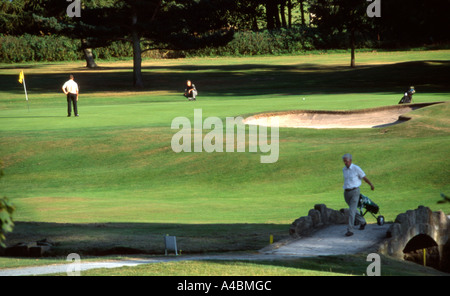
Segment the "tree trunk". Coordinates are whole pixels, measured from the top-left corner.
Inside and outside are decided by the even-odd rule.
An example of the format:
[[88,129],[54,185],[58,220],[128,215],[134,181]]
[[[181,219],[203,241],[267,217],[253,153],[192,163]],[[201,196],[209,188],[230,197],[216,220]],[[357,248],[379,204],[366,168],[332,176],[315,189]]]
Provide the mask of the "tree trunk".
[[[272,0],[267,0],[266,3],[266,13],[267,29],[270,30],[274,29],[275,27],[275,15],[274,4]],[[276,5],[275,3],[275,7],[276,9]]]
[[288,0],[288,5],[287,3],[288,11],[288,27],[291,28],[292,26],[292,0]]
[[93,57],[92,49],[87,47],[88,46],[87,41],[86,39],[81,39],[81,42],[84,55],[86,62],[86,67],[89,68],[95,68],[99,66],[95,63],[94,55]]
[[143,87],[143,82],[141,68],[142,59],[141,55],[140,40],[140,36],[139,36],[136,28],[135,27],[137,23],[137,14],[135,13],[132,18],[132,22],[133,26],[132,31],[133,53],[133,83],[134,87],[141,88]]
[[349,66],[354,67],[355,67],[355,35],[355,30],[353,27],[351,30],[351,65]]
[[286,1],[284,0],[282,2],[281,0],[280,8],[281,24],[281,25],[283,28],[287,28],[287,23],[285,13]]
[[257,31],[259,30],[256,16],[253,16],[252,19],[252,29],[253,31]]
[[141,88],[143,87],[143,82],[141,69],[141,65],[142,61],[140,43],[140,39],[136,31],[133,30],[132,34],[133,44],[133,83],[134,87]]
[[276,28],[280,28],[281,26],[280,14],[279,11],[278,5],[275,1],[274,8],[274,12],[275,22]]
[[304,27],[305,23],[305,16],[304,5],[303,0],[298,1],[300,2],[300,7],[301,19],[301,23]]

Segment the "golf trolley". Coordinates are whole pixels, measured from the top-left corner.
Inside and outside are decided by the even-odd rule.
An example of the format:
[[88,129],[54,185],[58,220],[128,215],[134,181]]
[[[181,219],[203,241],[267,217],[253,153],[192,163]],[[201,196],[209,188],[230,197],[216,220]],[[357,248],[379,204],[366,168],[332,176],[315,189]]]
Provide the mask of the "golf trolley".
[[412,103],[412,97],[415,92],[414,86],[411,86],[409,90],[405,92],[403,97],[402,98],[399,102],[398,104],[403,104]]
[[[362,194],[360,194],[359,202],[357,208],[358,206],[361,215],[364,216],[367,212],[371,213],[373,217],[377,219],[377,224],[381,226],[384,224],[385,220],[384,221],[384,216],[379,215],[381,216],[376,217],[375,215],[379,213],[379,206],[371,200],[366,196]],[[365,210],[364,214],[363,212],[363,207]]]

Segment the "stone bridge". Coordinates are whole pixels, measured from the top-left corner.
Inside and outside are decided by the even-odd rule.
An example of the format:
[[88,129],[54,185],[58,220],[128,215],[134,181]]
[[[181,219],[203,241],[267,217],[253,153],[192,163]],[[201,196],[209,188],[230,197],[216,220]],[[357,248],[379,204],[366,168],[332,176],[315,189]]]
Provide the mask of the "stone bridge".
[[401,259],[405,259],[421,263],[425,257],[427,266],[431,266],[443,271],[450,272],[450,217],[446,216],[442,211],[432,212],[428,207],[420,206],[414,210],[409,210],[397,216],[394,223],[392,224],[387,232],[387,238],[380,247],[379,252],[383,254],[395,257]]
[[[425,255],[426,265],[446,272],[450,272],[450,216],[446,216],[442,211],[432,212],[428,207],[420,206],[414,210],[409,210],[404,213],[398,215],[386,232],[386,237],[379,243],[378,252],[382,254],[423,264]],[[308,216],[301,217],[293,222],[289,230],[290,235],[294,238],[308,237],[319,229],[332,225],[339,224],[346,224],[348,220],[348,209],[335,210],[327,208],[325,204],[317,204],[309,211]]]

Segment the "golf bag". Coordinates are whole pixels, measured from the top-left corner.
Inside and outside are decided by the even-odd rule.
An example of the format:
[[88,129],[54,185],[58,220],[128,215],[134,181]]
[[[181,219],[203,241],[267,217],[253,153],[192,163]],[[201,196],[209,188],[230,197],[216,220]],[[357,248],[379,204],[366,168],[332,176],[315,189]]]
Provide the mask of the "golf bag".
[[398,104],[403,104],[412,103],[412,97],[415,92],[415,90],[413,86],[411,86],[409,90],[406,92],[405,93],[401,100],[400,100]]
[[404,104],[411,103],[412,101],[412,95],[411,97],[407,95],[409,94],[406,93],[405,94],[401,100],[400,100],[398,104]]
[[[373,217],[377,219],[377,224],[381,226],[382,225],[384,224],[384,217],[380,215],[381,216],[376,217],[375,215],[379,213],[379,206],[374,202],[366,196],[362,194],[361,193],[358,204],[357,208],[358,206],[361,215],[364,216],[367,212],[371,213]],[[363,214],[363,209],[365,209],[365,211]]]

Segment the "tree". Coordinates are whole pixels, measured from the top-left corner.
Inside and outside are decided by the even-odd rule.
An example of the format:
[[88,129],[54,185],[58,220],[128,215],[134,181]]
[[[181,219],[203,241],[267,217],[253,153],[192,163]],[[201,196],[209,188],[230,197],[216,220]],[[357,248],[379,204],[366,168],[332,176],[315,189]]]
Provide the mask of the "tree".
[[40,29],[33,20],[32,14],[36,12],[43,10],[40,2],[43,0],[30,1],[32,0],[16,0],[12,1],[8,0],[0,0],[0,32],[4,34],[17,36],[26,33],[32,34],[34,35],[41,34]]
[[[270,30],[277,28],[290,28],[292,25],[292,11],[298,3],[291,0],[265,0],[266,15],[267,29]],[[286,16],[286,9],[287,11],[287,19]]]
[[0,2],[0,32],[4,34],[11,34],[20,23],[20,18],[19,16],[22,10],[22,4],[16,1],[12,1],[2,0]]
[[261,2],[266,0],[238,0],[232,2],[227,15],[227,19],[229,24],[233,27],[238,30],[247,30],[258,31],[259,27],[258,23],[264,19],[264,8]]
[[351,52],[351,61],[350,66],[354,68],[356,63],[355,58],[356,34],[366,34],[373,30],[374,26],[374,19],[367,16],[367,8],[368,2],[357,0],[312,0],[310,4],[310,11],[314,16],[312,20],[313,25],[315,25],[322,31],[323,35],[328,36],[344,33],[350,36],[349,37]]
[[398,0],[394,1],[383,1],[381,7],[381,17],[377,22],[377,29],[380,33],[382,40],[390,44],[394,44],[398,46],[414,46],[433,43],[446,42],[450,40],[448,20],[448,14],[450,10],[450,0],[429,0],[425,1],[417,0]]
[[143,51],[153,49],[195,49],[208,46],[218,46],[223,45],[232,40],[233,30],[227,25],[226,13],[229,7],[233,7],[231,0],[219,0],[215,1],[201,0],[192,1],[185,0],[117,0],[112,2],[110,6],[88,7],[82,11],[83,17],[76,20],[76,24],[70,32],[77,32],[86,39],[89,46],[95,47],[104,46],[114,41],[120,40],[132,43],[133,53],[133,85],[138,88],[143,86],[141,67],[142,60],[141,56]]
[[217,46],[224,45],[233,39],[233,31],[228,22],[228,18],[236,7],[233,0],[96,0],[84,1],[80,17],[68,17],[66,13],[67,1],[62,8],[60,0],[48,0],[40,7],[51,7],[51,14],[42,11],[33,14],[34,21],[47,30],[76,39],[80,39],[86,58],[88,66],[93,62],[92,55],[89,49],[107,46],[115,41],[131,42],[133,50],[133,85],[138,88],[143,87],[143,82],[141,70],[142,54],[145,50],[158,49],[195,49],[208,46]]
[[301,23],[304,27],[306,23],[305,20],[305,8],[304,1],[302,0],[300,0],[298,1],[300,6],[301,22]]
[[[12,232],[14,225],[12,218],[13,212],[15,211],[15,207],[6,197],[2,197],[1,199],[0,197],[0,247],[5,247],[4,243],[6,239],[5,235],[9,232]],[[0,164],[0,178],[3,176],[3,172],[1,166],[1,162]]]
[[[68,17],[66,12],[67,2],[52,0],[1,0],[0,5],[0,32],[5,34],[19,36],[24,34],[28,34],[40,36],[47,35],[58,35],[63,33],[69,37],[81,40],[81,49],[83,52],[87,63],[87,67],[97,67],[93,58],[92,51],[88,46],[87,40],[74,32],[70,33],[70,28],[74,28],[73,19]],[[110,0],[97,0],[86,3],[91,6],[93,2],[106,2]]]
[[4,243],[6,239],[6,234],[13,231],[14,225],[12,218],[13,212],[15,211],[15,207],[14,206],[6,197],[2,197],[1,199],[0,197],[0,245],[1,247],[5,247]]

